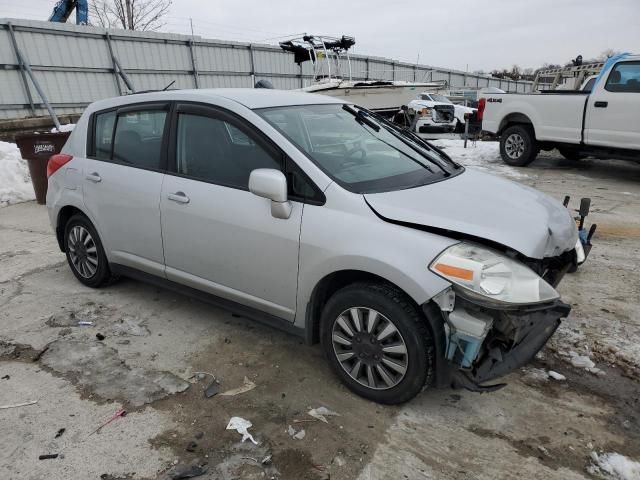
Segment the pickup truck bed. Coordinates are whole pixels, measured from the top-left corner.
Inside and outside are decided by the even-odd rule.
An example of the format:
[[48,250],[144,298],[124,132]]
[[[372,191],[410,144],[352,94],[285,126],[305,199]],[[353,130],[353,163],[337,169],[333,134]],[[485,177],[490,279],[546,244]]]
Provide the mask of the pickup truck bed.
[[640,123],[637,116],[640,111],[640,55],[626,55],[606,63],[592,91],[556,90],[525,94],[488,94],[480,100],[479,110],[482,121],[482,129],[500,139],[502,158],[511,165],[524,166],[534,160],[540,150],[559,149],[567,158],[576,159],[589,155],[601,158],[621,158],[640,161]]

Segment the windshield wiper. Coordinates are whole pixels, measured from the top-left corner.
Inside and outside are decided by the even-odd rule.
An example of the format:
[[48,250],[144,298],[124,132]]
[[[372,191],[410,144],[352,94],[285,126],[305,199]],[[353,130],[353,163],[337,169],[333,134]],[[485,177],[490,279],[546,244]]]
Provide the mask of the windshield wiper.
[[349,113],[352,114],[359,123],[363,123],[371,128],[377,132],[380,130],[380,126],[364,115],[359,111],[347,104],[343,104],[342,108]]

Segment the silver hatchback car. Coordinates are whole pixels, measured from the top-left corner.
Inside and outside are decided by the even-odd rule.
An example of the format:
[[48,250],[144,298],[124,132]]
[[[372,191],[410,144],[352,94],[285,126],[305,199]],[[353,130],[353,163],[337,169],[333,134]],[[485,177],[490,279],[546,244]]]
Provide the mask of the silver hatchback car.
[[486,383],[528,362],[547,341],[570,310],[555,289],[565,272],[585,259],[575,220],[562,204],[530,188],[460,166],[440,150],[366,110],[331,97],[264,89],[219,89],[145,93],[95,102],[86,109],[61,153],[50,158],[47,203],[51,223],[74,275],[87,287],[101,287],[120,274],[163,285],[303,336],[309,344],[320,342],[335,373],[353,391],[374,401],[391,404],[407,401],[426,387],[450,386],[482,391],[498,388]]

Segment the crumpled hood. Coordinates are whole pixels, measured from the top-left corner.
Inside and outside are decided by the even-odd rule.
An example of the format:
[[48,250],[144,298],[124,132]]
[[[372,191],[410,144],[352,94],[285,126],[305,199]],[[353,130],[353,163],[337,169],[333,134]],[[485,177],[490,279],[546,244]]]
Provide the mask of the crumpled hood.
[[576,225],[567,209],[558,201],[532,188],[495,176],[470,169],[450,179],[420,187],[397,191],[364,195],[366,200],[379,216],[389,220],[410,223],[470,235],[502,244],[528,257],[537,259],[556,256],[575,247],[578,238]]

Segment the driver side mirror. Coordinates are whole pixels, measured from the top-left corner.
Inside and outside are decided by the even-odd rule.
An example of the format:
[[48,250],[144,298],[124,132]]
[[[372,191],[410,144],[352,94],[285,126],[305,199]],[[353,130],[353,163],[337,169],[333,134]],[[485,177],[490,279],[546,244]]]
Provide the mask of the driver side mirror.
[[271,200],[271,213],[274,218],[287,219],[291,216],[292,206],[288,200],[287,189],[287,181],[285,176],[280,170],[263,168],[254,170],[250,173],[249,182],[249,191],[255,195]]

